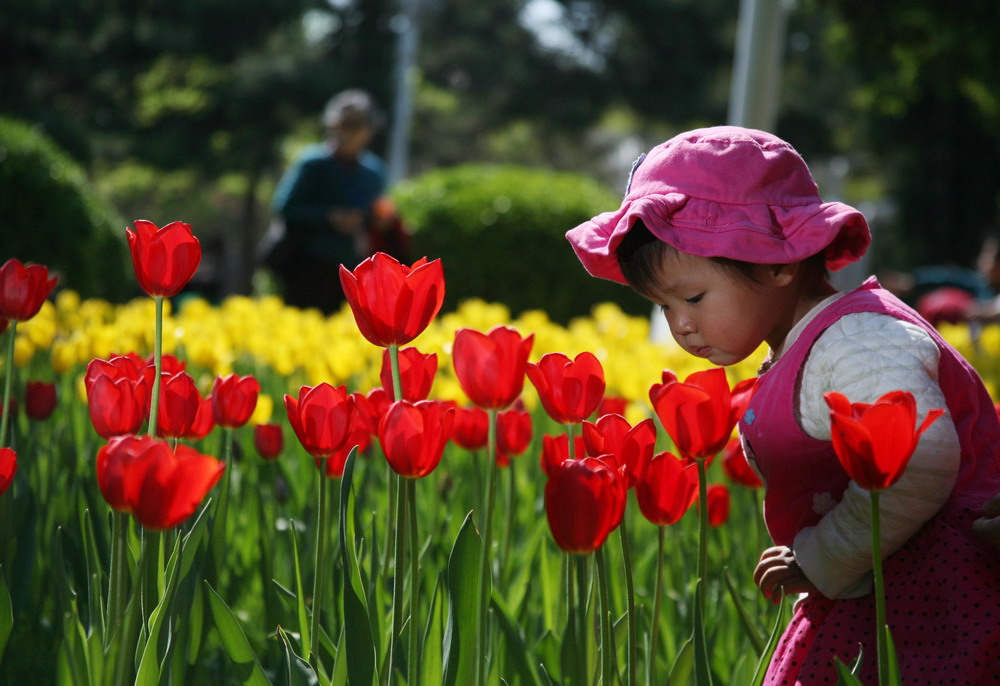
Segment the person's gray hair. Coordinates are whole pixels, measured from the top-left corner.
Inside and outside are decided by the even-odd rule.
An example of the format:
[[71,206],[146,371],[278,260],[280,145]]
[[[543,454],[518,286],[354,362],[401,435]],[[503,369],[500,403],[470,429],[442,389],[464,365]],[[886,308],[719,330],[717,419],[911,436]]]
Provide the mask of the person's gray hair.
[[345,118],[360,117],[376,131],[384,124],[384,116],[369,93],[361,89],[349,89],[339,93],[329,100],[323,112],[323,124],[327,127],[333,127],[342,122]]

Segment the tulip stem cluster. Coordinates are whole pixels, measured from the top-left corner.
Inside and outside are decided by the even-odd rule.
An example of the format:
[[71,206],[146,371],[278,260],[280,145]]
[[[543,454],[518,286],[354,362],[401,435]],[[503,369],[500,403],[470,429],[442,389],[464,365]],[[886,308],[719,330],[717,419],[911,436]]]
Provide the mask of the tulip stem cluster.
[[628,626],[627,641],[627,678],[626,683],[630,686],[634,686],[637,682],[637,625],[635,607],[635,595],[631,556],[626,524],[626,518],[623,517],[619,528],[619,532],[626,583],[627,615]]
[[[705,459],[697,459],[699,484],[699,542],[698,565],[698,582],[695,601],[698,606],[696,612],[703,618],[706,609],[708,556],[708,532],[709,528],[707,486],[707,471]],[[711,684],[711,674],[707,667],[707,663],[700,659],[695,660],[696,679],[699,686],[706,684]],[[707,648],[703,625],[695,629],[694,641],[701,643],[703,648],[701,655],[707,655]],[[695,650],[697,656],[700,651]]]
[[2,421],[0,421],[0,446],[4,446],[8,445],[7,436],[7,430],[9,422],[10,412],[10,401],[12,390],[12,386],[14,371],[14,360],[15,338],[17,324],[16,320],[10,322],[8,333],[5,364],[5,379],[2,412]]
[[491,575],[492,523],[496,496],[498,466],[496,461],[497,443],[497,409],[488,409],[487,469],[487,479],[485,491],[485,502],[483,520],[483,538],[480,559],[480,575],[479,602],[477,606],[477,630],[479,634],[477,638],[476,669],[477,685],[485,682],[488,631],[486,625],[492,580]]
[[310,645],[308,650],[307,659],[311,654],[313,663],[318,666],[320,662],[318,652],[320,621],[324,583],[326,575],[326,550],[329,502],[325,464],[319,473],[318,490],[318,504],[316,534],[316,546],[315,573],[313,582],[312,605],[312,612],[310,622]]
[[873,575],[875,588],[877,641],[877,652],[879,683],[884,685],[889,684],[889,658],[887,640],[888,628],[886,622],[886,614],[883,570],[880,541],[880,517],[879,494],[878,490],[871,490],[870,494],[871,506]]
[[419,627],[418,616],[419,580],[418,539],[416,501],[416,479],[405,479],[408,503],[408,510],[410,526],[410,606],[408,664],[407,685],[419,686],[418,647],[418,631]]
[[155,306],[154,355],[154,367],[155,371],[150,399],[150,411],[148,435],[156,438],[156,431],[161,380],[162,360],[163,296],[154,296]]
[[615,663],[615,653],[613,637],[609,587],[608,585],[606,561],[602,546],[595,549],[595,562],[598,580],[600,599],[601,652],[600,660],[602,679],[602,683],[607,684],[617,683]]

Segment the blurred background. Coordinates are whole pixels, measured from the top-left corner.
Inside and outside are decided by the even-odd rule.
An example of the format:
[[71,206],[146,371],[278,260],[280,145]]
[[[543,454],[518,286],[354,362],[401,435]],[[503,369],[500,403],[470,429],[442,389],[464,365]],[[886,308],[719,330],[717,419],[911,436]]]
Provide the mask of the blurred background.
[[189,222],[205,248],[205,260],[192,288],[209,299],[274,290],[256,255],[272,218],[271,203],[278,178],[304,146],[322,140],[321,112],[329,97],[346,88],[365,88],[388,116],[371,149],[387,161],[391,195],[413,240],[412,255],[444,258],[451,305],[468,296],[506,302],[516,311],[545,307],[557,321],[588,312],[593,303],[609,299],[636,313],[648,310],[625,289],[586,277],[562,237],[565,231],[594,213],[616,208],[631,164],[639,153],[685,129],[730,122],[766,128],[792,143],[809,162],[825,199],[852,203],[867,213],[876,239],[864,269],[909,271],[926,264],[972,266],[985,236],[996,230],[1000,214],[1000,9],[996,0],[876,2],[853,0],[355,0],[78,0],[5,0],[0,11],[0,255],[47,263],[80,295],[122,301],[136,295],[123,232],[136,219]]

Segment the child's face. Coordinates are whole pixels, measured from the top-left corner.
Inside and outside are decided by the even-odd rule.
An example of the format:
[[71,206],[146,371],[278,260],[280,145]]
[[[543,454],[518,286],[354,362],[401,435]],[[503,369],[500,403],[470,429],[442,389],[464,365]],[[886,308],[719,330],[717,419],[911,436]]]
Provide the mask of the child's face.
[[706,258],[677,253],[664,257],[658,286],[651,295],[654,302],[661,307],[674,339],[690,354],[707,359],[717,365],[732,365],[748,357],[765,341],[773,348],[781,343],[794,322],[795,305],[786,280],[767,267],[761,265],[759,277],[762,283],[756,284],[729,273],[716,263]]

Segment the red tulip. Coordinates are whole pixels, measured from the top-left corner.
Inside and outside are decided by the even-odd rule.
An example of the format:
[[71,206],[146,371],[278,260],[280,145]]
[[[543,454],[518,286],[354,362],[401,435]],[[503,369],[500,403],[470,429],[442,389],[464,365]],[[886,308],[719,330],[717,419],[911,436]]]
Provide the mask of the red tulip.
[[156,432],[159,437],[181,438],[187,436],[197,417],[202,401],[201,396],[192,377],[184,371],[173,373],[161,373]]
[[528,376],[538,393],[543,406],[551,418],[562,424],[580,423],[594,412],[604,395],[605,385],[603,367],[591,352],[582,352],[572,361],[563,353],[550,353],[543,355],[537,364],[529,363],[526,370]]
[[400,475],[407,478],[421,478],[431,473],[439,464],[445,445],[450,438],[454,417],[454,409],[446,403],[434,401],[419,401],[415,403],[404,400],[393,404],[381,421],[379,427],[379,438],[384,453],[391,468]]
[[99,376],[107,376],[112,380],[127,379],[137,385],[141,384],[144,395],[142,399],[144,417],[148,415],[155,372],[154,367],[145,364],[139,356],[133,353],[122,355],[115,355],[107,360],[96,358],[89,363],[83,380],[89,396],[90,389],[95,379]]
[[628,399],[620,396],[605,396],[601,401],[597,410],[597,416],[600,417],[611,414],[625,415],[628,404]]
[[[399,369],[403,399],[414,401],[425,400],[429,396],[438,365],[437,355],[433,353],[424,355],[416,347],[405,347],[398,350]],[[395,400],[389,350],[386,347],[383,351],[383,357],[380,378],[383,387],[392,399]]]
[[284,395],[284,402],[290,423],[298,439],[308,453],[314,457],[326,458],[332,455],[343,446],[348,437],[354,412],[354,398],[347,393],[345,386],[334,387],[324,382],[314,387],[302,386],[297,399],[289,395]]
[[259,455],[266,460],[273,460],[279,456],[283,447],[283,436],[282,427],[277,424],[260,424],[254,426],[254,445]]
[[668,452],[662,452],[652,458],[635,486],[636,500],[643,515],[651,522],[659,526],[671,525],[679,521],[698,496],[698,476],[697,465],[691,461],[687,464]]
[[596,457],[589,457],[578,460],[567,460],[553,469],[545,486],[545,505],[549,524],[554,540],[564,551],[577,554],[587,554],[600,547],[610,533],[620,524],[625,510],[627,490],[621,476],[603,460]]
[[377,425],[392,404],[391,395],[382,386],[378,386],[371,389],[365,396],[368,402],[365,409],[370,412],[370,416],[374,419],[373,425],[375,429],[372,433],[377,436]]
[[[49,278],[48,267],[38,264],[23,265],[17,258],[11,258],[0,267],[0,318],[15,321],[28,321],[36,315],[44,302],[54,288],[57,281],[56,277]],[[6,230],[13,230],[10,226]]]
[[831,439],[836,455],[850,478],[863,488],[870,491],[884,490],[894,484],[903,473],[916,447],[922,433],[939,417],[945,413],[942,409],[933,409],[929,411],[920,426],[916,427],[917,415],[916,404],[912,395],[904,391],[892,391],[880,397],[874,404],[852,403],[842,394],[834,392],[825,394],[824,398],[831,409]]
[[601,416],[595,424],[584,420],[582,427],[582,435],[588,455],[610,454],[614,460],[614,464],[622,473],[629,488],[633,487],[653,455],[656,441],[656,428],[653,419],[643,420],[632,427],[623,416],[615,414]]
[[8,489],[12,482],[17,471],[17,455],[15,451],[7,446],[0,449],[0,496]]
[[[186,362],[171,354],[163,353],[161,356],[161,373],[165,373],[174,374],[186,371]],[[155,358],[152,354],[141,361],[141,366],[155,366]]]
[[159,228],[151,222],[144,220],[135,220],[135,231],[126,228],[127,237],[136,276],[142,290],[150,296],[172,297],[184,288],[198,269],[202,253],[200,243],[192,233],[190,225],[176,221]]
[[211,395],[199,400],[198,408],[193,422],[188,431],[184,436],[185,440],[198,441],[203,439],[211,432],[215,425]]
[[36,381],[28,381],[26,385],[25,398],[25,410],[28,417],[34,420],[42,421],[49,418],[55,410],[57,403],[57,395],[55,383]]
[[364,452],[370,446],[372,436],[377,434],[380,417],[375,414],[374,406],[366,395],[361,393],[353,393],[354,409],[352,413],[347,437],[341,447],[324,460],[314,458],[317,468],[324,470],[325,477],[332,478],[342,478],[348,456],[352,450],[357,449],[358,453]]
[[718,367],[712,369],[693,373],[681,384],[671,372],[663,372],[663,384],[655,384],[650,388],[649,396],[655,411],[683,458],[703,459],[713,456],[722,450],[731,437],[735,425],[747,407],[756,379],[741,381],[731,391],[724,368]]
[[452,437],[453,442],[468,450],[479,450],[486,446],[488,439],[488,425],[489,417],[485,410],[477,406],[456,408]]
[[98,451],[96,466],[98,483],[103,496],[113,509],[132,513],[140,524],[149,529],[162,530],[178,526],[192,514],[221,476],[225,468],[224,463],[184,445],[172,450],[167,442],[147,436],[126,435],[112,439]]
[[533,334],[523,338],[516,330],[498,325],[487,334],[470,329],[461,329],[456,332],[452,356],[456,375],[465,393],[474,404],[482,408],[500,410],[510,406],[522,393],[527,362],[533,343]]
[[406,345],[423,332],[442,307],[444,295],[444,275],[440,259],[429,262],[423,257],[407,267],[385,253],[379,252],[365,260],[352,271],[341,265],[340,270],[341,284],[361,334],[375,346]]
[[244,425],[251,417],[256,406],[258,395],[261,389],[259,382],[251,375],[240,377],[235,374],[230,374],[225,377],[216,377],[211,394],[213,411],[213,418],[218,425],[228,428],[238,428]]
[[[571,458],[569,451],[569,440],[567,435],[563,433],[555,436],[547,435],[542,435],[542,448],[540,462],[541,470],[549,477],[556,467]],[[575,435],[574,440],[574,448],[573,459],[580,459],[586,456],[586,449],[582,435]]]
[[132,434],[139,431],[145,419],[149,394],[145,379],[134,381],[125,376],[115,379],[108,375],[96,374],[87,387],[88,411],[96,433],[106,439],[123,434]]
[[711,526],[716,527],[723,525],[728,521],[730,509],[730,493],[728,487],[723,484],[710,484],[706,490],[706,494],[708,514],[708,521]]
[[496,458],[499,466],[508,466],[511,457],[522,454],[529,446],[533,437],[533,430],[530,412],[515,407],[497,414],[497,453]]
[[740,437],[733,437],[727,444],[723,454],[722,467],[729,479],[734,482],[750,488],[761,488],[763,484],[757,474],[750,466],[744,453]]

